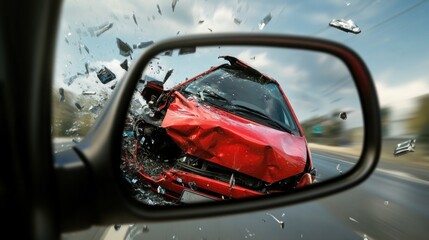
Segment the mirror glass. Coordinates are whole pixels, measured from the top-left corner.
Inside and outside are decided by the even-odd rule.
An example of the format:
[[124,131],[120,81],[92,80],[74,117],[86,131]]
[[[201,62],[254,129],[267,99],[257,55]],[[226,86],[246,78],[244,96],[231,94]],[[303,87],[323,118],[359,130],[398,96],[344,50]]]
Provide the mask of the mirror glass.
[[304,50],[255,46],[218,46],[177,49],[172,49],[155,56],[144,70],[134,92],[123,134],[122,157],[121,169],[124,177],[131,186],[133,196],[139,201],[149,205],[176,205],[210,201],[230,200],[292,192],[300,188],[334,178],[350,170],[359,159],[363,140],[363,120],[359,98],[352,76],[341,59],[326,53]]

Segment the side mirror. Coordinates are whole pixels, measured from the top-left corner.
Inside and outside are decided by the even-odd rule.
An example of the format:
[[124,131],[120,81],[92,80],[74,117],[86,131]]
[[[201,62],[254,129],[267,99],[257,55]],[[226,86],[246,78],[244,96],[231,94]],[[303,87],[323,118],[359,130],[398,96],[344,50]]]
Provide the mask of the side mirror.
[[[192,218],[244,212],[293,204],[333,194],[353,187],[365,180],[376,167],[381,144],[379,107],[375,88],[368,70],[361,58],[351,49],[335,42],[314,38],[267,34],[209,34],[174,38],[151,45],[144,54],[133,63],[124,77],[117,85],[111,98],[91,130],[73,149],[56,155],[62,211],[63,229],[67,231],[94,224],[110,224],[122,222]],[[330,163],[338,173],[323,177],[317,169],[318,162],[312,154],[312,146],[342,145],[334,140],[348,129],[337,127],[353,119],[359,131],[359,148],[349,169],[342,171],[339,164]],[[164,69],[170,70],[150,77],[158,81],[146,81],[142,91],[135,91],[139,80],[150,74],[150,65],[163,56]],[[306,73],[306,85],[295,76],[293,71]],[[326,99],[336,94],[344,94],[348,100]],[[149,106],[152,114],[141,110]],[[150,197],[161,199],[156,205]],[[353,109],[337,109],[338,105]],[[332,148],[327,147],[323,149],[329,153]],[[155,172],[152,163],[158,164]],[[136,190],[142,193],[136,198]],[[339,88],[340,83],[348,88]],[[253,51],[258,54],[245,55]]]

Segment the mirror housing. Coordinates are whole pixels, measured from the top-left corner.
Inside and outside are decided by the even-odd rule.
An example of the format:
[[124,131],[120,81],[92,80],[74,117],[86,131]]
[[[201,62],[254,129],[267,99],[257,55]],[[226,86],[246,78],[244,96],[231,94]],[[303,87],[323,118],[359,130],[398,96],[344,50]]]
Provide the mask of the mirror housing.
[[[377,165],[381,143],[381,133],[379,107],[376,91],[372,78],[363,60],[351,49],[341,44],[326,40],[307,37],[294,36],[275,34],[209,34],[178,37],[158,42],[150,46],[133,64],[121,81],[117,85],[113,94],[94,125],[82,141],[77,144],[68,152],[64,152],[55,156],[57,164],[57,174],[60,183],[58,187],[61,195],[61,218],[63,231],[71,231],[88,227],[88,224],[99,225],[145,221],[155,221],[194,218],[246,212],[289,205],[330,195],[353,187],[368,178]],[[268,198],[255,198],[236,201],[219,202],[215,201],[183,206],[151,206],[139,204],[128,194],[125,183],[119,168],[121,153],[122,135],[130,101],[143,70],[152,58],[158,54],[175,48],[186,49],[192,49],[202,46],[224,46],[267,46],[319,51],[333,55],[341,59],[348,68],[354,80],[361,102],[364,126],[364,139],[361,156],[359,161],[352,170],[334,179],[299,189],[291,194],[273,195]],[[154,84],[152,90],[162,94],[164,83]],[[76,205],[83,206],[87,211],[74,211]],[[85,222],[78,219],[91,219]],[[77,177],[81,181],[74,181]]]

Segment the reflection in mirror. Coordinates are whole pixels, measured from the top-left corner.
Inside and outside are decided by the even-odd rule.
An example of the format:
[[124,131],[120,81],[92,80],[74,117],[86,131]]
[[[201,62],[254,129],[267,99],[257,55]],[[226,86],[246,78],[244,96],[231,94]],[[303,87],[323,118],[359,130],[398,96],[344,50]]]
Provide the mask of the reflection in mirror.
[[123,135],[122,172],[134,191],[136,199],[148,205],[173,205],[199,202],[238,199],[259,196],[269,196],[276,193],[288,193],[300,188],[336,177],[349,171],[360,157],[363,137],[363,122],[358,94],[351,75],[341,60],[329,54],[302,50],[265,47],[232,47],[223,46],[179,49],[172,49],[153,58],[145,69],[135,91]]

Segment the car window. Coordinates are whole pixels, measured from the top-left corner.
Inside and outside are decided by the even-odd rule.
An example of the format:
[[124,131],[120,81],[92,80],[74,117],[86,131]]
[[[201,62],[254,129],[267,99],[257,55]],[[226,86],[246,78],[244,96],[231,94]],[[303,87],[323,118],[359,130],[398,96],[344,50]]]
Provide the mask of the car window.
[[[85,136],[118,83],[138,56],[145,52],[148,46],[163,39],[198,33],[251,32],[294,34],[322,38],[337,41],[355,50],[367,64],[375,83],[381,108],[383,144],[379,165],[371,178],[354,189],[323,199],[285,208],[280,207],[270,210],[225,217],[162,223],[142,223],[121,226],[119,231],[108,227],[106,232],[119,234],[122,230],[131,239],[235,239],[241,238],[298,239],[314,238],[355,239],[427,239],[427,225],[429,213],[427,209],[429,138],[429,80],[428,76],[429,56],[429,35],[427,28],[429,5],[428,1],[371,0],[359,1],[330,0],[321,2],[272,0],[268,1],[235,0],[231,1],[198,1],[188,0],[156,1],[102,1],[64,0],[57,37],[52,102],[52,131],[54,150],[59,151],[69,148]],[[299,111],[317,116],[303,125],[306,135],[314,141],[310,144],[320,179],[328,175],[341,174],[350,167],[350,159],[358,157],[363,146],[343,139],[328,140],[322,135],[327,132],[334,134],[336,127],[356,121],[356,113],[346,109],[326,115],[320,111],[322,103],[326,105],[344,104],[344,98],[336,97],[338,93],[349,94],[349,88],[336,71],[336,64],[326,64],[333,76],[339,77],[323,87],[313,83],[304,92],[299,90],[305,83],[306,72],[291,66],[282,70],[296,80],[291,88],[281,86],[287,96],[298,95],[305,99],[315,98],[323,100],[320,105],[310,105],[290,100],[299,117],[303,115]],[[245,61],[262,68],[269,62],[264,55],[252,55],[250,51],[241,56]],[[169,69],[155,61],[150,66],[152,71],[165,75]],[[362,139],[362,131],[340,132],[349,139]],[[181,69],[174,69],[168,83],[174,86],[178,83],[172,80]],[[280,100],[276,87],[269,91],[273,99]],[[357,28],[349,28],[333,20],[354,24]],[[77,234],[64,234],[65,240],[81,235]],[[285,111],[284,122],[292,126]],[[193,77],[199,72],[188,74]]]

